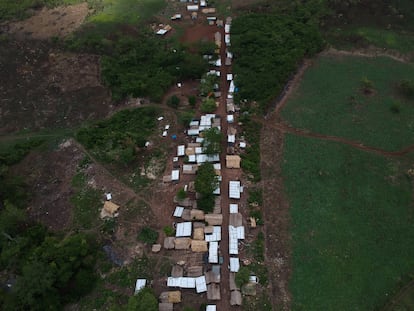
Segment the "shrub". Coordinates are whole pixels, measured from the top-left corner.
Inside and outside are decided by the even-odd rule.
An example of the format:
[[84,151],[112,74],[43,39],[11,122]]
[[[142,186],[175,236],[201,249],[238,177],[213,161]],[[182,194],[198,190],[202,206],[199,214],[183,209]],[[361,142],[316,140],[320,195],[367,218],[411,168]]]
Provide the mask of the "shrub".
[[372,93],[374,89],[374,85],[373,82],[366,77],[364,77],[361,81],[361,87],[362,91],[366,94],[368,94]]
[[396,114],[400,113],[401,108],[401,104],[398,102],[393,102],[390,108],[391,112]]
[[170,237],[175,235],[175,229],[173,227],[169,226],[165,226],[163,229],[163,230],[166,235],[166,236]]
[[158,232],[149,227],[144,227],[140,232],[138,235],[138,239],[143,242],[147,244],[155,244],[158,238]]
[[167,105],[175,109],[177,109],[180,103],[180,99],[175,95],[174,95],[170,97],[167,102]]
[[236,272],[235,281],[237,286],[240,287],[244,284],[248,283],[250,275],[250,272],[248,268],[246,267],[241,267],[237,273]]
[[188,98],[188,101],[191,107],[195,107],[196,103],[196,97],[194,95],[190,95]]
[[187,195],[184,189],[182,188],[180,188],[177,193],[176,195],[178,200],[183,200],[185,199]]
[[188,127],[191,121],[193,120],[194,116],[194,112],[192,111],[186,111],[179,114],[178,119],[180,123],[181,124],[185,127]]
[[412,80],[403,80],[401,81],[400,82],[398,88],[400,92],[403,95],[407,97],[414,97],[414,81]]

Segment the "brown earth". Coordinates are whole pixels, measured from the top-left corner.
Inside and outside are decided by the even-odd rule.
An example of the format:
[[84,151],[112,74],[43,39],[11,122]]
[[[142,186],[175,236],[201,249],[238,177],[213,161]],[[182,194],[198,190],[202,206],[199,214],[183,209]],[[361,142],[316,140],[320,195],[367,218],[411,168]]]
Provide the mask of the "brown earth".
[[77,5],[62,6],[51,9],[45,8],[45,7],[39,10],[32,16],[24,20],[10,23],[4,27],[10,33],[25,39],[38,39],[42,40],[54,37],[62,37],[66,36],[78,28],[82,24],[89,12],[88,5],[85,1],[84,3],[76,4]]
[[51,48],[47,42],[37,41],[17,41],[12,40],[2,43],[0,50],[0,135],[27,129],[32,130],[73,127],[87,120],[101,119],[107,116],[113,108],[109,92],[100,82],[100,73],[99,58],[93,55],[64,53]]

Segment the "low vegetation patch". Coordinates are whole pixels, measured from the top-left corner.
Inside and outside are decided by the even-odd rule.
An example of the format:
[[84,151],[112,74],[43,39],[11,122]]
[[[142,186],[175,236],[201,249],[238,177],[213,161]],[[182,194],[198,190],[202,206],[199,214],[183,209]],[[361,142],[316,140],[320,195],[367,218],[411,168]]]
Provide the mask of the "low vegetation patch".
[[[395,86],[404,80],[410,80],[414,73],[414,64],[404,63],[387,58],[374,58],[347,56],[324,56],[318,58],[316,63],[306,71],[302,83],[282,111],[282,116],[290,125],[317,133],[342,137],[368,145],[387,150],[397,150],[414,143],[414,138],[412,134],[412,119],[414,115],[414,106],[410,100],[396,91]],[[368,96],[360,91],[361,87],[375,87],[375,91]],[[392,108],[395,102],[400,104]]]
[[291,221],[293,257],[290,287],[293,297],[293,309],[320,310],[372,310],[383,305],[397,288],[400,280],[412,271],[412,261],[414,251],[411,246],[414,229],[412,225],[412,184],[405,174],[412,161],[412,157],[406,158],[390,159],[355,149],[349,146],[319,140],[288,135],[285,140],[285,151],[282,171],[291,208]]

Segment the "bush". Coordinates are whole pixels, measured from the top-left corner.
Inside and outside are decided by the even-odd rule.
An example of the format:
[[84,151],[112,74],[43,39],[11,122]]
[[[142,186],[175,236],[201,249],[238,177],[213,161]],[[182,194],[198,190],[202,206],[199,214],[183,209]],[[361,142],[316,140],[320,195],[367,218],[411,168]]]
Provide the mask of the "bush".
[[170,237],[175,235],[175,229],[173,227],[169,226],[165,226],[163,229],[163,230],[166,235],[166,236]]
[[177,109],[180,103],[180,99],[175,95],[174,95],[170,97],[167,102],[167,105],[175,109]]
[[188,127],[191,121],[193,120],[194,116],[194,112],[192,111],[186,111],[179,114],[178,119],[179,123],[183,125],[184,127]]
[[374,90],[374,86],[373,82],[366,77],[364,77],[361,81],[361,87],[362,91],[366,94],[369,94],[373,92]]
[[202,103],[200,109],[203,113],[210,113],[214,112],[217,108],[214,98],[206,98]]
[[246,267],[241,267],[237,273],[236,272],[235,281],[237,286],[240,287],[244,284],[248,283],[250,275],[250,272],[248,268]]
[[185,192],[184,188],[180,188],[177,193],[176,195],[178,200],[183,200],[187,197],[187,193]]
[[157,242],[158,236],[158,232],[149,227],[144,227],[140,232],[138,235],[138,239],[143,242],[147,244],[154,244]]
[[190,106],[194,108],[196,104],[196,97],[193,95],[192,95],[188,97],[188,101],[190,105]]
[[398,102],[393,102],[390,108],[391,112],[396,114],[400,113],[401,108],[401,104]]
[[401,94],[405,96],[410,98],[414,97],[414,81],[412,80],[403,80],[401,81],[400,82],[398,88]]

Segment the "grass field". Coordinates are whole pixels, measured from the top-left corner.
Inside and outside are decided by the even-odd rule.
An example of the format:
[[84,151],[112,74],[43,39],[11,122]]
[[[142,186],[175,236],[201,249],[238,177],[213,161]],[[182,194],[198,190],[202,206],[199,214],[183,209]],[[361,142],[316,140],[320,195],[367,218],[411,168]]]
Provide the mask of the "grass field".
[[413,158],[393,160],[354,149],[344,145],[296,136],[287,135],[285,142],[285,151],[282,169],[286,190],[291,206],[291,225],[293,256],[290,288],[293,298],[293,310],[372,310],[383,305],[397,291],[401,281],[413,271],[412,260],[414,253],[412,242],[414,238],[414,211],[412,207],[412,185],[405,173]]
[[[312,67],[307,70],[300,86],[282,112],[283,118],[293,126],[306,129],[318,133],[342,137],[361,142],[367,145],[391,151],[400,149],[414,143],[414,102],[401,97],[396,90],[399,82],[403,79],[411,79],[414,74],[414,64],[402,63],[385,57],[377,58],[372,58],[348,56],[322,56],[317,59]],[[369,95],[364,94],[361,89],[363,78],[372,81],[374,88],[374,93]],[[396,103],[401,108],[399,113],[392,112],[391,106]]]

